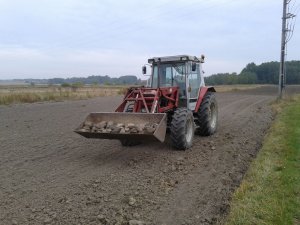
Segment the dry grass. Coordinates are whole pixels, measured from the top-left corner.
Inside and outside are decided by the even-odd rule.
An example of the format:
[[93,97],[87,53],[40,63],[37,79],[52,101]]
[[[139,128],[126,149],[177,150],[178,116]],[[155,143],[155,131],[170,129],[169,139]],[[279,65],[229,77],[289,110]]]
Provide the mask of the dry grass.
[[[43,85],[30,86],[22,85],[12,85],[2,86],[0,84],[0,105],[7,105],[15,103],[30,103],[44,101],[57,101],[68,100],[85,99],[94,97],[111,96],[123,95],[128,87],[124,86],[96,86],[72,87],[51,86]],[[215,86],[217,92],[225,92],[245,90],[257,88],[263,85],[221,85],[219,86]]]
[[214,86],[217,92],[228,92],[237,91],[253,89],[258,88],[263,86],[265,85],[217,85],[215,86]]
[[122,86],[101,86],[81,87],[77,88],[71,87],[49,86],[37,86],[33,87],[29,86],[0,86],[0,105],[7,105],[15,103],[29,103],[45,101],[57,101],[68,100],[85,99],[95,97],[109,96],[113,96],[122,95],[126,89],[126,87]]

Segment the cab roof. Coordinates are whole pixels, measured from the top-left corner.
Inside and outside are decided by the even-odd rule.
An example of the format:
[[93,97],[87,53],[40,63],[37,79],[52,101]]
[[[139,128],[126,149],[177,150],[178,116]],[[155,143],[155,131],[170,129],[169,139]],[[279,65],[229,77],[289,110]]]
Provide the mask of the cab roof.
[[156,63],[160,61],[161,62],[180,62],[189,61],[196,62],[200,62],[202,61],[195,56],[185,55],[177,55],[175,56],[169,56],[159,57],[155,57],[148,59],[148,63]]

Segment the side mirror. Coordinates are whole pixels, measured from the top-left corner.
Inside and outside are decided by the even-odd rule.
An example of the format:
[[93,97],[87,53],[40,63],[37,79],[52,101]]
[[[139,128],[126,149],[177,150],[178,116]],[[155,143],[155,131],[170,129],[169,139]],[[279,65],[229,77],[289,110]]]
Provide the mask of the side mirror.
[[143,66],[142,69],[142,73],[145,75],[147,73],[147,69],[146,66]]
[[196,64],[196,63],[193,62],[192,65],[192,70],[193,72],[196,71],[196,67],[197,69]]
[[205,62],[205,56],[203,55],[201,55],[201,59],[200,62],[203,63]]

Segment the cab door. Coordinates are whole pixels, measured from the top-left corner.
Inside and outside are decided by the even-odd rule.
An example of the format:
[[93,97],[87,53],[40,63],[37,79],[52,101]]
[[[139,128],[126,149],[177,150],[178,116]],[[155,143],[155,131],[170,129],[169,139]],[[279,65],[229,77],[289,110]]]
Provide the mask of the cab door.
[[200,63],[196,63],[196,67],[194,71],[192,69],[192,63],[189,63],[188,70],[187,84],[188,96],[188,107],[190,110],[194,110],[196,105],[199,94],[201,83],[201,82]]

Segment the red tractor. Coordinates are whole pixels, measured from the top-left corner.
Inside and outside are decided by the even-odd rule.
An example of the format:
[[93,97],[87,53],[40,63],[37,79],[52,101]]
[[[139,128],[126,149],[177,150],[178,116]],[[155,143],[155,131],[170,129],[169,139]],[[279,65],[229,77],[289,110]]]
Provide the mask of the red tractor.
[[[186,55],[181,55],[177,56],[157,57],[147,60],[151,68],[151,76],[147,87],[130,87],[124,97],[123,101],[117,108],[114,113],[104,113],[98,112],[89,114],[86,120],[74,131],[87,138],[119,139],[123,146],[132,146],[137,144],[144,140],[158,140],[164,142],[167,130],[170,134],[171,142],[175,149],[181,150],[185,150],[191,147],[193,143],[194,134],[206,136],[211,135],[216,132],[218,117],[218,110],[214,87],[205,87],[202,69],[202,63],[204,63],[204,55],[199,58]],[[143,73],[146,74],[146,66],[143,66]]]

